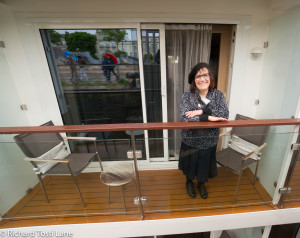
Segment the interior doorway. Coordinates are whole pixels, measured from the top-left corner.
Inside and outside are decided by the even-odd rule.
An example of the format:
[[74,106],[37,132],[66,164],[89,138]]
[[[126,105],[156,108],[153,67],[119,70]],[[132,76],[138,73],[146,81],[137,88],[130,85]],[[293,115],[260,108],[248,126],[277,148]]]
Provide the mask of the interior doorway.
[[225,98],[228,99],[228,87],[230,74],[231,56],[231,51],[232,51],[235,39],[234,40],[235,34],[234,29],[235,25],[212,25],[212,30],[211,53],[209,63],[212,67],[215,73],[215,77],[216,81],[217,89],[224,93]]
[[[231,54],[235,41],[235,25],[213,25],[212,31],[211,52],[209,64],[213,69],[215,75],[216,85],[217,89],[221,91],[224,95],[228,104],[229,92],[229,83],[231,72]],[[222,139],[220,139],[217,146],[217,151],[221,150],[222,144]],[[223,130],[221,128],[221,133]]]
[[[228,96],[231,71],[230,67],[232,58],[232,51],[234,44],[234,33],[235,25],[193,24],[166,24],[166,43],[167,65],[168,109],[168,122],[174,122],[179,121],[179,106],[183,92],[189,90],[189,85],[187,81],[188,74],[193,66],[200,62],[204,62],[208,63],[212,66],[216,80],[216,88],[224,93],[227,102]],[[169,149],[170,159],[178,160],[181,138],[179,130],[169,132]]]

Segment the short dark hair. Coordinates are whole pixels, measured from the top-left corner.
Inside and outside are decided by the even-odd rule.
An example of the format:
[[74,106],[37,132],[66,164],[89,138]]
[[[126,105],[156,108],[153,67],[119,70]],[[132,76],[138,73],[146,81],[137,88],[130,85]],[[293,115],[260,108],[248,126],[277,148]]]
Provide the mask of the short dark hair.
[[195,77],[198,71],[203,68],[207,68],[208,71],[210,76],[210,82],[209,89],[213,89],[215,86],[215,80],[212,68],[206,63],[201,62],[201,63],[196,64],[192,69],[189,74],[188,78],[188,82],[190,85],[190,90],[193,94],[195,92],[196,88],[195,81]]

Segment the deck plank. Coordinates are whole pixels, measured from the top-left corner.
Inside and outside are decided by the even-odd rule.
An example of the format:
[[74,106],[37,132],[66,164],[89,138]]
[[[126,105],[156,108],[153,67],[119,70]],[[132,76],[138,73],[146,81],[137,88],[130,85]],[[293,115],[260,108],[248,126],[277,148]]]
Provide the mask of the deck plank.
[[[46,189],[50,202],[47,203],[39,186],[36,186],[34,193],[30,194],[25,197],[10,210],[14,211],[3,215],[4,219],[0,223],[0,228],[45,225],[70,224],[94,222],[125,221],[136,220],[140,220],[139,207],[133,204],[133,200],[137,195],[135,184],[132,182],[126,185],[125,193],[125,197],[128,213],[124,213],[120,189],[119,187],[111,188],[111,203],[107,205],[107,187],[99,181],[99,173],[82,173],[77,178],[78,182],[86,207],[82,207],[77,193],[71,178],[63,176],[54,176],[47,180]],[[251,184],[253,177],[250,170],[245,172],[242,178],[236,205],[232,204],[238,176],[223,168],[218,168],[218,176],[210,180],[206,185],[209,197],[205,200],[201,199],[198,190],[196,198],[191,198],[187,195],[185,185],[185,177],[180,170],[169,170],[143,171],[139,172],[141,183],[142,196],[147,197],[147,204],[144,205],[145,215],[145,219],[156,219],[201,216],[208,215],[229,214],[254,211],[262,211],[275,209],[271,203],[271,198],[259,182],[255,187]]]

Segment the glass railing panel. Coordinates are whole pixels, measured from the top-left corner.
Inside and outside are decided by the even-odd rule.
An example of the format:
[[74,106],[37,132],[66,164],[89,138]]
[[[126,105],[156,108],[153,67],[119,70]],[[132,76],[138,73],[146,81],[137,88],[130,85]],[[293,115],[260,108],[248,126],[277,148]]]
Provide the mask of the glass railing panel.
[[[134,203],[137,193],[136,183],[134,181],[134,168],[132,160],[127,159],[127,153],[129,146],[129,141],[124,141],[120,140],[116,142],[116,151],[123,160],[121,161],[111,158],[111,161],[102,161],[103,171],[100,178],[101,167],[97,155],[94,153],[98,150],[100,157],[106,151],[102,141],[95,141],[97,148],[93,145],[94,141],[89,141],[88,145],[82,138],[76,142],[85,149],[81,150],[66,142],[66,147],[53,139],[36,140],[36,138],[31,139],[17,143],[13,139],[13,135],[2,135],[0,146],[0,171],[0,189],[1,199],[0,212],[3,220],[15,218],[28,218],[33,219],[46,218],[51,218],[94,215],[137,215],[138,220],[140,217],[139,205]],[[23,160],[26,157],[33,159],[38,157],[38,160],[56,158],[61,162],[64,157],[69,158],[70,154],[75,156],[74,160],[70,160],[70,166],[76,180],[80,193],[76,190],[76,185],[70,173],[65,175],[61,170],[55,171],[56,167],[48,168],[42,166],[40,161],[33,160],[29,161]],[[36,156],[44,149],[49,147],[52,148],[53,144],[55,148],[51,149],[51,153],[44,153],[40,156]],[[39,177],[35,172],[40,172],[41,178],[47,196],[47,200],[39,181]],[[82,164],[88,163],[88,156],[95,159],[87,167],[83,168]],[[121,149],[121,142],[126,144],[123,151]],[[107,141],[112,144],[108,146],[114,147],[114,141]],[[124,197],[122,195],[122,190],[120,185],[124,185],[123,193]],[[51,166],[53,163],[48,161],[47,166]],[[115,173],[115,177],[110,175],[109,172]],[[52,168],[52,173],[47,174]],[[36,166],[40,168],[32,170]],[[82,172],[79,168],[85,169]],[[110,187],[110,193],[107,192]],[[114,166],[113,170],[110,168]]]
[[[291,158],[291,163],[290,167],[288,171],[287,178],[285,185],[285,186],[287,193],[282,194],[283,204],[284,202],[284,207],[296,207],[300,206],[300,155],[298,147],[297,150],[293,151],[293,154]],[[296,144],[299,144],[299,140],[298,138],[298,143]]]
[[[129,180],[124,189],[125,212],[121,186],[107,186],[109,178],[100,178],[101,167],[98,156],[94,155],[94,160],[76,178],[86,208],[84,208],[71,176],[42,176],[49,202],[47,202],[32,165],[29,161],[23,161],[26,153],[20,149],[26,144],[32,149],[41,149],[47,144],[53,144],[56,140],[45,137],[40,140],[33,139],[16,144],[12,135],[5,135],[1,136],[0,150],[1,154],[1,199],[8,202],[1,203],[0,211],[4,220],[17,217],[51,217],[93,214],[105,215],[110,214],[134,214],[140,217],[143,211],[147,213],[171,211],[185,211],[217,208],[215,209],[256,206],[262,209],[271,209],[276,190],[275,185],[279,183],[279,176],[286,160],[286,151],[290,149],[291,138],[295,137],[295,133],[275,127],[271,127],[267,135],[259,134],[247,134],[246,138],[250,138],[254,141],[258,138],[265,137],[263,142],[267,144],[260,152],[255,184],[253,185],[256,169],[256,161],[248,166],[249,159],[245,159],[245,168],[240,178],[238,171],[231,170],[219,161],[220,155],[225,153],[225,159],[232,157],[226,151],[232,149],[237,139],[230,134],[226,134],[220,138],[213,136],[183,137],[156,137],[147,138],[144,131],[140,134],[134,131],[134,144],[131,139],[131,132],[119,131],[114,138],[106,137],[106,132],[83,132],[69,134],[73,136],[85,137],[89,139],[69,140],[66,144],[67,151],[73,154],[78,153],[81,159],[88,153],[97,153],[100,157],[104,171],[102,175],[112,167],[127,173],[128,164],[138,169]],[[204,183],[209,197],[205,199],[201,196],[197,184],[197,175],[193,178],[196,197],[192,198],[188,193],[186,185],[186,175],[183,171],[186,166],[201,164],[195,157],[200,157],[207,151],[202,148],[193,147],[194,143],[183,149],[182,143],[189,144],[199,140],[205,144],[213,140],[216,147],[216,158],[218,165],[215,172],[213,166],[209,166],[212,176]],[[137,160],[128,159],[128,151],[133,149],[134,145],[137,152]],[[233,152],[233,158],[241,159],[246,156],[239,152]],[[174,132],[167,135],[180,135],[180,130]],[[193,158],[193,164],[186,163],[188,158]],[[108,187],[110,187],[110,202],[108,205]],[[215,164],[214,157],[210,155],[211,164]],[[240,168],[240,161],[235,168]],[[117,180],[123,176],[116,175]],[[95,141],[91,140],[95,136]],[[296,198],[291,196],[291,200]]]
[[[194,138],[171,137],[167,138],[157,138],[158,143],[167,139],[169,152],[172,151],[166,160],[154,160],[147,164],[140,161],[139,165],[141,177],[141,191],[147,202],[144,204],[145,212],[171,211],[201,209],[242,207],[259,205],[262,209],[270,209],[272,206],[275,192],[281,170],[284,166],[286,152],[290,147],[290,140],[294,135],[290,128],[280,129],[272,126],[267,134],[249,134],[245,135],[240,138],[233,138],[231,134],[226,134],[219,140],[210,136]],[[196,175],[193,181],[196,194],[195,198],[189,197],[186,186],[186,176],[180,168],[185,168],[191,165],[184,160],[179,158],[184,156],[180,154],[188,153],[187,159],[196,151],[198,155],[206,152],[191,148],[183,150],[181,142],[192,143],[199,140],[204,144],[212,140],[218,141],[216,148],[217,170],[217,174],[214,178],[209,178],[205,185],[208,195],[206,199],[201,198],[199,188],[198,190]],[[242,138],[252,141],[261,141],[260,144],[248,148],[244,151],[236,151],[240,141]],[[256,156],[246,157],[253,150],[259,150]],[[244,158],[242,174],[239,173],[242,162],[242,158]],[[172,135],[178,135],[180,132],[173,131]],[[215,175],[213,169],[209,171]],[[198,160],[194,166],[197,166]],[[223,157],[223,161],[219,158]]]
[[271,126],[268,134],[266,138],[267,147],[265,149],[264,156],[260,164],[260,170],[258,173],[258,177],[265,190],[271,195],[273,199],[273,203],[280,208],[283,208],[282,204],[283,200],[283,195],[280,194],[280,191],[284,186],[288,177],[289,172],[287,170],[291,165],[292,158],[291,147],[293,143],[295,143],[298,136],[298,132],[296,131],[294,126]]
[[[96,137],[96,142],[97,148],[101,156],[102,161],[121,161],[126,160],[127,152],[132,149],[131,131],[127,130],[128,131],[109,131],[87,132],[73,133],[69,136],[90,137]],[[90,141],[70,141],[69,144],[71,149],[75,152],[85,152],[83,153],[91,152],[95,152],[95,147],[94,142]],[[142,158],[138,158],[141,160],[146,160],[146,154],[145,139],[144,130],[138,130],[134,131],[135,145],[137,150],[140,150],[142,153]]]

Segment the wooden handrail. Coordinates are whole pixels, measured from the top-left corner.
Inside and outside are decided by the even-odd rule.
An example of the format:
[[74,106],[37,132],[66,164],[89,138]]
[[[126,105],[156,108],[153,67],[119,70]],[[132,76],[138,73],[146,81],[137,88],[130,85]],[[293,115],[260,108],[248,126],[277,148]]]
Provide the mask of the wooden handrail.
[[137,123],[115,124],[105,124],[83,125],[50,126],[10,127],[0,127],[0,134],[13,134],[36,133],[57,133],[66,132],[70,133],[75,132],[85,132],[108,131],[115,131],[138,130],[151,130],[174,129],[188,129],[211,128],[240,127],[253,126],[269,126],[292,125],[300,125],[300,118],[296,118],[294,119],[274,119],[252,120],[233,120],[226,122],[179,122],[157,123]]

